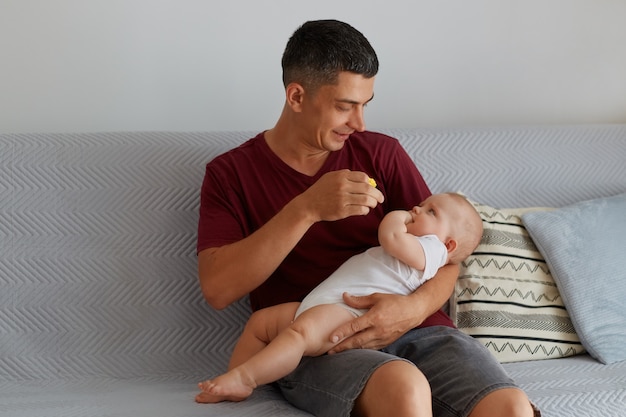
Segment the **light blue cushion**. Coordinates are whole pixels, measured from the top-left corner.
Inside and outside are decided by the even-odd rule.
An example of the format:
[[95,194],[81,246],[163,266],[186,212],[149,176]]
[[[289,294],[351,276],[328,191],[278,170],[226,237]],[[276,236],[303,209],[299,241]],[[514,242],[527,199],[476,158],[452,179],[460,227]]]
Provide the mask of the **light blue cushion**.
[[573,324],[584,347],[593,357],[606,364],[626,360],[626,193],[611,197],[586,201],[552,211],[528,213],[522,216],[523,223],[548,265],[560,292]]

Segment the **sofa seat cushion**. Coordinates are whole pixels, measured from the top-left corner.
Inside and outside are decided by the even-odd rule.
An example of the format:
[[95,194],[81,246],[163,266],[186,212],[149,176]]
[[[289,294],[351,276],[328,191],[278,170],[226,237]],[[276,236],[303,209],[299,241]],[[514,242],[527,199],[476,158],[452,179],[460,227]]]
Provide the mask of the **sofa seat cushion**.
[[110,417],[175,417],[179,416],[192,417],[254,416],[312,417],[307,413],[299,410],[287,403],[279,392],[271,386],[259,387],[247,401],[235,403],[201,404],[195,403],[194,398],[198,391],[196,382],[191,380],[179,380],[167,378],[123,379],[109,378],[61,381],[0,382],[0,417],[65,417],[70,416],[93,417],[105,416]]
[[509,374],[527,394],[532,401],[540,408],[543,417],[616,417],[624,415],[624,404],[626,400],[626,362],[621,362],[608,365],[604,365],[586,354],[571,357],[538,361],[509,363],[503,365]]

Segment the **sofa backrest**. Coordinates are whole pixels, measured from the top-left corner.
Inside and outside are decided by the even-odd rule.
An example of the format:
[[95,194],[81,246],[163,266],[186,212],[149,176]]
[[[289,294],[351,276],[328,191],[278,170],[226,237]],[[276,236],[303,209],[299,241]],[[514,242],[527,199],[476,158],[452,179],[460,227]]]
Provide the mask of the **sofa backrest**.
[[[103,376],[127,378],[161,376],[196,380],[222,371],[249,311],[246,299],[222,311],[214,311],[203,300],[197,282],[195,245],[200,186],[207,161],[253,136],[254,132],[223,132],[187,133],[141,132],[131,133],[0,135],[0,380],[30,380]],[[433,191],[462,191],[472,198],[495,206],[564,205],[575,201],[626,192],[626,125],[606,126],[390,130],[385,132],[397,136],[416,162]]]
[[401,129],[386,131],[393,136],[398,137],[417,164],[433,192],[450,191],[462,191],[476,200],[498,207],[552,206],[557,207],[588,199],[625,192],[626,170],[626,125],[580,125],[574,126],[493,127],[421,129],[411,130]]

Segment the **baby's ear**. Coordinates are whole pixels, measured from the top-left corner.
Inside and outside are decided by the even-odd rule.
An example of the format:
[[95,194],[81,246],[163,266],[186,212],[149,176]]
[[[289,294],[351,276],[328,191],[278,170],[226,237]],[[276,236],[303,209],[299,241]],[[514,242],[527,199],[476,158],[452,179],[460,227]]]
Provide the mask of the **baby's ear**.
[[456,240],[452,239],[448,239],[445,243],[446,248],[448,253],[452,253],[457,247],[457,243]]

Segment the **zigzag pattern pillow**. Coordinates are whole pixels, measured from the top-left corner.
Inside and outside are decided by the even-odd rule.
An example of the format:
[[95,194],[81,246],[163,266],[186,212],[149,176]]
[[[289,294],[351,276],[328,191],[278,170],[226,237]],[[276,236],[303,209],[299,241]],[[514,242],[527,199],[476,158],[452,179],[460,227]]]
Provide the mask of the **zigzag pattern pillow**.
[[521,214],[547,208],[499,209],[471,201],[483,220],[484,233],[481,242],[473,254],[461,264],[461,270],[450,305],[452,318],[460,330],[480,340],[495,356],[500,362],[511,362],[555,358],[570,356],[584,352],[554,281],[544,260],[523,225]]

